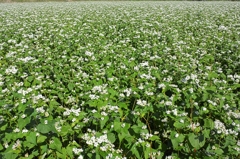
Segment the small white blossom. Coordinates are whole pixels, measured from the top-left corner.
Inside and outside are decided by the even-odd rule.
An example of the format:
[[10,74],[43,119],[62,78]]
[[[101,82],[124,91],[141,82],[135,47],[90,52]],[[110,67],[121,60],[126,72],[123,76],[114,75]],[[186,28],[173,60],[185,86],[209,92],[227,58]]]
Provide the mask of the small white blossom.
[[21,117],[21,118],[25,118],[26,116],[24,113]]
[[179,135],[177,132],[175,135],[176,138],[180,136]]
[[85,55],[90,56],[94,55],[94,53],[87,51],[86,50]]
[[12,131],[17,133],[20,132],[20,129],[17,128]]
[[23,129],[22,132],[23,133],[27,133],[29,131],[27,129]]
[[21,147],[21,145],[20,140],[17,140],[16,142],[12,147],[13,150],[17,150],[16,149]]
[[73,150],[74,154],[78,155],[79,154],[84,151],[82,150],[84,149],[79,148],[81,149],[75,148],[73,148]]
[[184,120],[182,119],[180,119],[180,123],[184,123]]
[[147,102],[147,101],[139,99],[138,98],[137,103],[138,105],[143,106],[143,107],[148,105]]

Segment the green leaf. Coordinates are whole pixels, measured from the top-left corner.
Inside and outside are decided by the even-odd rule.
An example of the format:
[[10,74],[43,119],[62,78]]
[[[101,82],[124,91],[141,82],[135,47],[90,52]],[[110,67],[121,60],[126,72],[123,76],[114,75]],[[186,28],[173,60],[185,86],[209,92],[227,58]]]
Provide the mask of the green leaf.
[[36,133],[34,132],[30,132],[26,137],[26,141],[27,141],[35,145],[37,144],[36,135]]
[[153,136],[149,138],[149,140],[154,141],[159,139],[159,136],[153,135]]
[[135,141],[135,137],[130,135],[127,135],[127,137],[126,135],[124,139],[128,142],[129,145],[133,143]]
[[175,139],[171,139],[171,142],[173,146],[174,151],[175,150],[179,150],[179,144],[178,146],[179,142]]
[[49,105],[54,107],[55,106],[59,106],[60,105],[57,101],[53,99],[53,100],[50,101]]
[[2,131],[5,131],[8,127],[8,123],[5,124],[0,127],[1,132]]
[[24,86],[26,87],[30,87],[31,85],[31,83],[26,80],[24,82]]
[[62,148],[62,143],[61,142],[58,138],[54,137],[53,138],[53,143],[50,144],[49,147],[50,148],[54,150],[56,150],[61,153],[62,153],[61,146]]
[[138,145],[134,144],[131,149],[131,151],[138,159],[142,159],[138,151],[137,146]]
[[207,101],[209,97],[209,94],[208,93],[204,91],[203,96],[202,94],[202,99],[203,101]]
[[19,129],[23,129],[25,126],[31,122],[31,116],[29,116],[25,118],[19,118],[18,121],[18,125]]
[[76,86],[72,83],[69,83],[68,86],[68,88],[70,91],[74,89],[73,88]]
[[24,147],[28,147],[30,149],[34,147],[36,145],[26,141],[23,143]]
[[233,136],[227,135],[225,140],[224,147],[226,147],[230,145],[232,145],[232,146],[236,144],[234,143],[238,142],[236,140]]
[[51,132],[49,131],[56,132],[56,130],[54,126],[54,121],[49,121],[48,124],[44,124],[40,123],[37,127],[37,131],[44,134]]
[[33,76],[28,76],[27,79],[29,82],[32,82],[34,78]]
[[221,149],[219,148],[218,147],[215,151],[216,154],[221,155],[225,152]]
[[98,100],[97,105],[99,107],[106,106],[108,103],[108,101],[106,101]]
[[108,140],[112,143],[114,143],[116,140],[114,133],[108,133],[107,136]]
[[180,149],[179,144],[183,142],[185,138],[186,137],[182,134],[178,134],[177,132],[173,131],[172,131],[170,135],[170,137],[174,150],[179,150]]
[[89,153],[87,154],[88,158],[93,158],[93,153]]
[[56,152],[58,158],[62,159],[66,159],[67,158],[66,154],[61,154],[63,153]]
[[15,159],[19,156],[18,155],[12,152],[7,152],[9,153],[6,153],[3,155],[5,159]]
[[27,106],[26,104],[21,104],[21,102],[17,108],[19,113],[21,113],[25,111]]
[[39,154],[38,150],[34,151],[31,153],[31,155],[36,156],[40,155]]
[[117,91],[111,88],[109,88],[108,91],[111,95],[111,96],[115,96],[117,93]]
[[209,80],[210,79],[218,77],[218,74],[215,72],[209,72],[208,75]]
[[100,125],[101,129],[103,129],[106,123],[109,119],[108,115],[107,117],[106,115],[103,120],[100,120]]
[[97,101],[95,100],[91,100],[86,103],[91,107],[93,107],[97,106]]
[[149,155],[151,151],[150,147],[146,147],[146,149],[144,151],[144,157],[145,159],[149,159]]
[[214,127],[214,123],[212,119],[204,119],[204,128],[208,128],[213,129]]
[[72,152],[73,148],[73,147],[68,146],[66,149],[68,156],[70,156],[70,158],[73,158],[73,150]]
[[45,134],[50,132],[51,130],[51,129],[50,125],[46,124],[39,124],[37,127],[38,132]]
[[40,147],[42,155],[43,154],[48,151],[48,145],[43,145],[41,146]]
[[0,151],[4,149],[4,148],[0,142]]
[[142,131],[142,127],[135,125],[134,125],[130,128],[132,128],[134,132],[138,134]]
[[41,143],[46,142],[44,141],[48,138],[45,136],[41,135],[37,137],[37,143]]
[[95,158],[97,159],[101,159],[101,156],[98,154],[97,153]]
[[122,140],[126,137],[126,134],[124,133],[118,133],[118,137],[121,144]]
[[188,139],[191,145],[198,150],[199,149],[204,146],[205,142],[205,140],[204,135],[198,135],[198,136],[192,133],[191,132],[188,136]]
[[184,123],[181,123],[177,121],[175,122],[174,123],[174,127],[176,127],[178,129],[182,129],[186,126],[185,125]]
[[208,129],[204,129],[203,132],[204,137],[206,138],[210,138],[210,135],[209,137],[210,133],[210,130]]
[[62,136],[65,136],[71,132],[72,132],[72,130],[71,126],[67,124],[68,125],[63,125],[60,132],[58,133]]
[[119,133],[120,133],[122,128],[121,125],[123,123],[116,121],[114,121],[114,130]]
[[119,103],[118,104],[119,107],[124,109],[128,109],[128,107],[126,103],[121,102]]
[[213,94],[211,93],[216,93],[217,89],[215,86],[209,86],[211,87],[206,87],[205,89],[208,93]]

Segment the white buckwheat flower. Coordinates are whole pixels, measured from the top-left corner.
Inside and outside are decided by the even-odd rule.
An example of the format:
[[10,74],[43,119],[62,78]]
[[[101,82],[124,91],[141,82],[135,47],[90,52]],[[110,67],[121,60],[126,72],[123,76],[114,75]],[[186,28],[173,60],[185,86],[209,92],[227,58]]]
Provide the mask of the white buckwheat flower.
[[18,70],[16,67],[17,66],[11,66],[7,68],[5,72],[7,75],[12,74],[16,74]]

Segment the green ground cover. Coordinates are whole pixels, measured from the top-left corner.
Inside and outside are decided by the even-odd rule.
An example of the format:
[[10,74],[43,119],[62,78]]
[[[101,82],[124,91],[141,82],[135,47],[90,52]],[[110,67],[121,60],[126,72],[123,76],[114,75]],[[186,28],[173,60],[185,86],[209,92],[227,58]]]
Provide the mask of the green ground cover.
[[19,158],[80,158],[140,158],[175,158],[238,158],[240,153],[240,69],[240,3],[234,2],[76,2],[67,3],[48,2],[44,3],[0,3],[0,158],[12,159]]

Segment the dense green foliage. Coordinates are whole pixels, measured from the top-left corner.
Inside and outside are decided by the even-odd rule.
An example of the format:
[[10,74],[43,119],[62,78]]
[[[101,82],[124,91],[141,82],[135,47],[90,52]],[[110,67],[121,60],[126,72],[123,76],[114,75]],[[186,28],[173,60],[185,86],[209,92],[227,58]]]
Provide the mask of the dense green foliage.
[[238,158],[240,153],[240,70],[240,3],[212,2],[195,3],[191,2],[88,2],[54,3],[40,3],[0,4],[0,158],[10,159],[21,158],[104,158],[108,159],[113,158],[206,158]]

